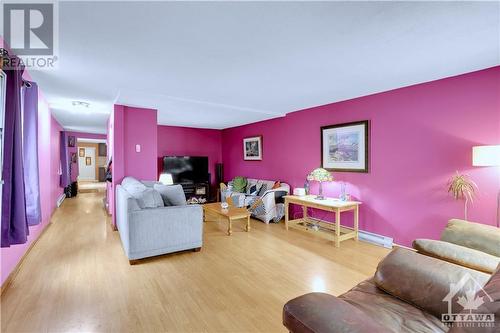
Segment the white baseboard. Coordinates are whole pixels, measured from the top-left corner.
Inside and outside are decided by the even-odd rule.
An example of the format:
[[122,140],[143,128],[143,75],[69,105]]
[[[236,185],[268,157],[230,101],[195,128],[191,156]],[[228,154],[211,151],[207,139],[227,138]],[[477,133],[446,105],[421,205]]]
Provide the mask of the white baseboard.
[[57,207],[60,207],[62,203],[66,197],[66,196],[64,193],[60,195],[57,200]]
[[[359,240],[361,240],[367,242],[387,248],[392,249],[393,245],[393,238],[362,230],[359,230],[359,235],[358,233]],[[308,216],[309,220],[313,220],[330,223],[331,225],[331,222],[325,221],[317,218],[311,217],[309,217]],[[353,228],[344,226],[344,228],[350,229],[352,230]]]

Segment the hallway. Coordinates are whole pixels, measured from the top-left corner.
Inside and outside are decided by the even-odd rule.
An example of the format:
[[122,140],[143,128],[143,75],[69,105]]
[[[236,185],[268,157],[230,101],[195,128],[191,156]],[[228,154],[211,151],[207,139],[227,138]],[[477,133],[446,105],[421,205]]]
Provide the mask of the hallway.
[[309,291],[323,291],[338,295],[373,274],[378,262],[389,250],[360,242],[346,241],[340,249],[335,249],[331,242],[295,231],[286,233],[282,224],[267,225],[253,220],[251,233],[244,232],[243,224],[235,223],[233,236],[227,237],[224,232],[225,226],[222,221],[205,223],[204,246],[200,253],[187,252],[144,260],[138,265],[130,266],[121,246],[118,233],[111,230],[109,219],[102,208],[102,193],[84,193],[66,200],[53,216],[52,224],[26,258],[19,272],[1,298],[1,332],[59,332],[63,331],[86,332],[180,331],[184,332],[205,331],[286,332],[281,323],[281,308],[287,300]]

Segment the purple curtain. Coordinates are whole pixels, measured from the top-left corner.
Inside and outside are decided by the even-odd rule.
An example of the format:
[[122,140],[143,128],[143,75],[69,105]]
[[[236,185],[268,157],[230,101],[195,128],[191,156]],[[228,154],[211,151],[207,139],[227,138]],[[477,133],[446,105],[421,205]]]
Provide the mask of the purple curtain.
[[66,132],[62,131],[61,133],[60,131],[60,153],[61,169],[60,186],[64,188],[66,188],[69,184],[70,186],[70,171],[69,167],[68,148],[68,137]]
[[41,221],[41,208],[40,201],[39,178],[38,153],[38,89],[37,84],[29,81],[28,85],[23,86],[23,138],[24,170],[25,192],[26,210],[28,225],[38,225]]
[[[1,238],[1,247],[8,247],[14,244],[21,244],[26,242],[29,231],[26,213],[23,163],[22,130],[21,107],[22,103],[21,96],[21,90],[23,82],[22,77],[24,66],[3,68],[7,77],[6,82],[6,93],[4,137],[4,163],[2,173],[2,177],[4,181],[2,197]],[[17,57],[13,56],[15,63],[19,63]]]

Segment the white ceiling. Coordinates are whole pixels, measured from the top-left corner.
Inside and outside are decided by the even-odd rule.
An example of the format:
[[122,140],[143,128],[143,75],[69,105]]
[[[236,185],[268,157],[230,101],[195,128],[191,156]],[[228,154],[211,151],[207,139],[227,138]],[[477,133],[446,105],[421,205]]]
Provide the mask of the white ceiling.
[[[220,129],[281,116],[289,112],[500,65],[500,6],[499,2],[143,2],[59,2],[60,26],[60,58],[58,71],[32,72],[52,107],[54,114],[64,127],[73,130],[104,133],[107,119],[114,103],[154,108],[159,109],[159,124]],[[70,104],[73,99],[91,102],[90,108],[76,109]]]

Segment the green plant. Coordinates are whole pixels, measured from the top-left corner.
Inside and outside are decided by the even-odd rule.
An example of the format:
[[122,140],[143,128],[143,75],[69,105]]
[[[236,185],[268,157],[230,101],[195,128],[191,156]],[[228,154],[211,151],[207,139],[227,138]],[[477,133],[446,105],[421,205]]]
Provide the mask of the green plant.
[[471,180],[469,176],[464,174],[462,175],[456,171],[456,175],[452,177],[449,181],[448,188],[448,193],[452,194],[455,200],[459,200],[464,199],[464,210],[465,220],[467,220],[467,216],[468,202],[472,203],[475,195],[475,190],[477,186],[474,181]]
[[247,184],[247,179],[244,177],[238,176],[233,179],[233,190],[236,192],[241,192],[241,193],[245,192],[245,191]]

